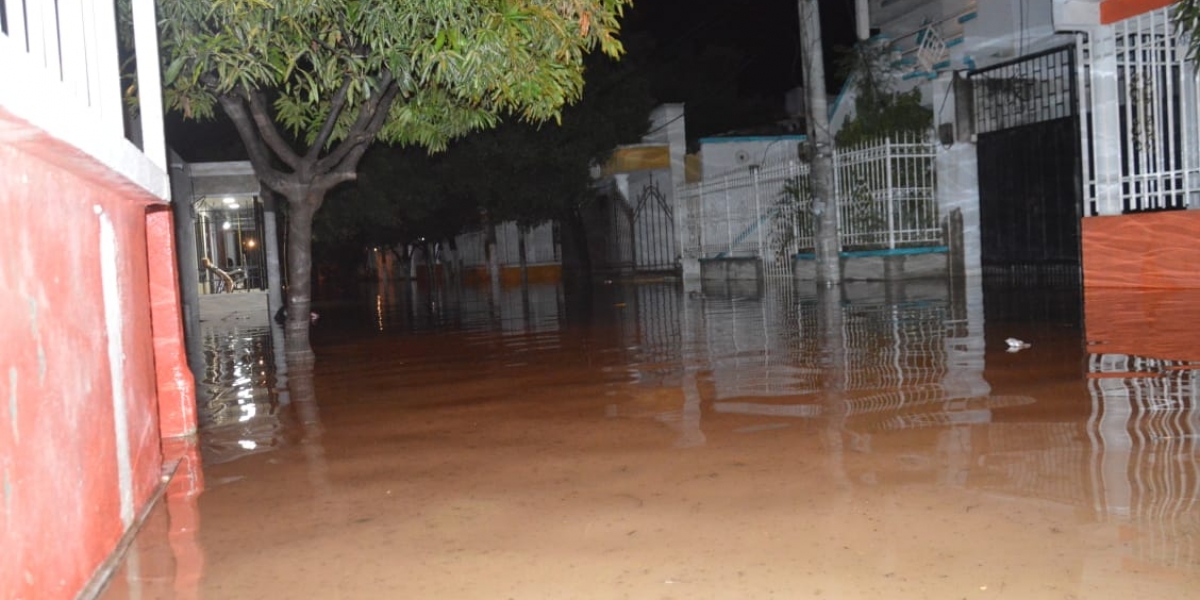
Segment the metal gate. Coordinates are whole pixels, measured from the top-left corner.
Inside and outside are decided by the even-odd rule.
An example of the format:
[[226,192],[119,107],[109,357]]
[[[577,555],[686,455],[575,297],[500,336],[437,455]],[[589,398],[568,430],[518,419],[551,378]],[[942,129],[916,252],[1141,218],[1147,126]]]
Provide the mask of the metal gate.
[[1080,265],[1081,189],[1081,159],[1074,45],[1056,48],[970,73],[977,138],[982,262],[985,274],[1048,274],[1057,279],[1078,279]]
[[651,173],[638,190],[629,190],[634,197],[630,199],[632,214],[632,239],[633,261],[635,269],[640,272],[661,271],[675,271],[678,266],[674,219],[674,215],[670,202]]

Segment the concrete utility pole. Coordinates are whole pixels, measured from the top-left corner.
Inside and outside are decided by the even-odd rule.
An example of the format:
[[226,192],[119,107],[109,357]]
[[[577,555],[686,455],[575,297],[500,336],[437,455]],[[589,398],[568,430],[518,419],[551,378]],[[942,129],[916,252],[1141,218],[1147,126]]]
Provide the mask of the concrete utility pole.
[[803,78],[808,97],[807,116],[808,141],[812,151],[811,168],[812,209],[816,218],[816,241],[817,281],[828,286],[841,283],[840,238],[838,227],[838,200],[834,184],[833,141],[829,127],[818,0],[798,0],[803,67]]

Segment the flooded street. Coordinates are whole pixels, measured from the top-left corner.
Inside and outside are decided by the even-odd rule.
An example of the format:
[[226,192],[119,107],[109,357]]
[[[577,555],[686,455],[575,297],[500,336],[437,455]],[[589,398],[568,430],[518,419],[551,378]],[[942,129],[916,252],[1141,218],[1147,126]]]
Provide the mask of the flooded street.
[[[268,324],[205,322],[205,373],[199,373],[202,469],[182,473],[149,521],[107,598],[278,598],[631,599],[776,598],[1183,598],[1200,590],[1200,372],[1197,321],[1179,321],[1200,296],[1002,289],[939,282],[847,286],[843,289],[726,287],[686,292],[676,284],[604,285],[582,298],[551,285],[506,289],[493,301],[484,287],[426,292],[403,284],[323,308],[312,335],[318,360],[314,374],[287,373]],[[1010,336],[1030,346],[1010,348]]]

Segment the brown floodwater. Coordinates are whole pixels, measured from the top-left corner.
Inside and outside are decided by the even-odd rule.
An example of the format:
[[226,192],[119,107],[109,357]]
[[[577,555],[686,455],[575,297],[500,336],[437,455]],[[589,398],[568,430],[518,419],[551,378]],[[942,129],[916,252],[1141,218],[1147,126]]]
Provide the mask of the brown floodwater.
[[[502,290],[385,288],[353,301],[323,305],[313,335],[318,362],[314,373],[287,373],[269,327],[205,323],[206,370],[199,374],[201,429],[199,443],[175,449],[185,460],[106,593],[107,598],[306,598],[601,599],[808,598],[1058,599],[1194,597],[1200,589],[1200,397],[1197,384],[1200,321],[1163,320],[1200,304],[1200,294],[1100,293],[929,282],[890,286],[848,285],[844,289],[727,287],[687,291],[668,283],[600,286],[590,294],[572,294],[554,285]],[[1029,343],[1010,352],[1009,337]]]

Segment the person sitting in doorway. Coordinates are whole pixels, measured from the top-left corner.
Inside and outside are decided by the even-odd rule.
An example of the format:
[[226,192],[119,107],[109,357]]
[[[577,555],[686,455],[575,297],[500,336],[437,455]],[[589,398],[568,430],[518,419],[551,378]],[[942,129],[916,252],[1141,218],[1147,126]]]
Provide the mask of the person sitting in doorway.
[[226,272],[215,266],[208,257],[204,257],[202,262],[204,267],[210,274],[214,280],[213,285],[213,293],[231,293],[234,288],[234,282],[232,277]]

